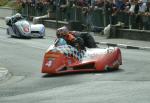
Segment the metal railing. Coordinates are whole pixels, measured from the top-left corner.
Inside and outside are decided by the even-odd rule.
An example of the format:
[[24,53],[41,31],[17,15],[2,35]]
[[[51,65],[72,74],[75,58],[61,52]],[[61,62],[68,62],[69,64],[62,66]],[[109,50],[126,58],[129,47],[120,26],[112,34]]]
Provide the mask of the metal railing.
[[[124,27],[128,29],[141,29],[150,30],[150,26],[149,19],[150,21],[150,16],[144,16],[146,15],[139,16],[141,17],[141,21],[137,22],[137,15],[133,14],[133,15],[128,14],[130,13],[122,12],[118,12],[115,16],[111,16],[109,12],[110,11],[105,11],[105,17],[104,15],[104,11],[101,9],[92,10],[94,11],[88,15],[83,14],[83,9],[80,7],[74,6],[69,8],[63,12],[59,10],[57,14],[59,14],[58,16],[58,20],[65,21],[79,21],[83,24],[87,25],[89,24],[91,26],[104,27],[109,24],[118,24],[116,23],[120,22],[124,23]],[[37,7],[35,6],[30,5],[26,4],[24,8],[23,7],[21,12],[23,16],[29,18],[33,17],[40,16],[47,14],[48,9],[49,9],[48,5],[43,6],[42,9],[37,9]],[[56,13],[56,11],[53,12]],[[140,27],[141,26],[143,27]]]

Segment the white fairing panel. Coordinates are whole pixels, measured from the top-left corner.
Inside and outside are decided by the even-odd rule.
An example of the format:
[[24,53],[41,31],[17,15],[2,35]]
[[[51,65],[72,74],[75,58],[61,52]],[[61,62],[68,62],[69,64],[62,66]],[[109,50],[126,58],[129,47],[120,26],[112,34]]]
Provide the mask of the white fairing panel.
[[82,63],[93,60],[96,60],[93,58],[97,58],[98,56],[107,54],[112,52],[116,49],[114,47],[110,47],[108,48],[97,48],[87,49],[87,52],[86,50],[83,60],[82,58]]
[[33,25],[35,24],[31,24],[31,31],[34,32],[44,33],[45,31],[45,26],[42,24],[37,24]]
[[19,35],[30,36],[31,34],[31,30],[30,23],[28,21],[24,20],[19,20],[21,21],[18,21],[14,24],[16,25],[18,30],[19,30],[21,34]]

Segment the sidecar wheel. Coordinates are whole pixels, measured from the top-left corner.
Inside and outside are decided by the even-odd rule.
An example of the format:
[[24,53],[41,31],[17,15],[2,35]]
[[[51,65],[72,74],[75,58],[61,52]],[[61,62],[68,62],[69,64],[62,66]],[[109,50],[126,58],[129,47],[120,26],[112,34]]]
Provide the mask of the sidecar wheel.
[[42,39],[43,37],[44,36],[40,36],[38,37]]

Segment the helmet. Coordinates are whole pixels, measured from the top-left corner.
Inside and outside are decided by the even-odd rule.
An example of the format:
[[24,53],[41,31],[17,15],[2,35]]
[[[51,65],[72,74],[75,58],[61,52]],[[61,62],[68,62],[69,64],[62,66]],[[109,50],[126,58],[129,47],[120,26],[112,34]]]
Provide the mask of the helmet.
[[67,27],[65,26],[62,27],[57,29],[56,31],[57,37],[63,36],[67,34],[69,31]]
[[60,38],[57,43],[56,45],[58,46],[67,45],[67,43],[64,39]]
[[5,19],[6,25],[11,19],[11,17],[5,17]]
[[15,17],[20,18],[21,16],[21,14],[19,13],[17,13],[16,12]]

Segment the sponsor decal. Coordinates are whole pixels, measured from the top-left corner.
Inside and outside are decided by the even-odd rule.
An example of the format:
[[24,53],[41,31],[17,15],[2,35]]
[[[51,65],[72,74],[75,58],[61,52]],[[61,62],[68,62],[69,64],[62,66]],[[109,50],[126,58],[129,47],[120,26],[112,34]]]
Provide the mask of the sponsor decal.
[[72,61],[70,60],[68,60],[68,65],[71,65],[72,63]]
[[45,62],[45,66],[50,67],[51,67],[53,62],[54,61],[50,60],[46,63]]
[[55,54],[47,54],[46,57],[55,57],[52,59],[57,58],[61,55]]
[[26,23],[21,24],[22,27],[24,32],[29,32],[29,24],[25,22]]
[[24,26],[24,30],[25,32],[29,32],[29,27],[26,26],[25,28]]

